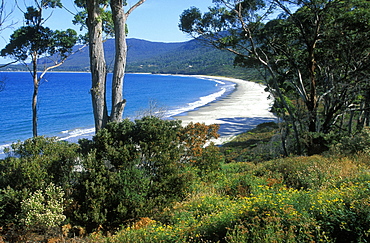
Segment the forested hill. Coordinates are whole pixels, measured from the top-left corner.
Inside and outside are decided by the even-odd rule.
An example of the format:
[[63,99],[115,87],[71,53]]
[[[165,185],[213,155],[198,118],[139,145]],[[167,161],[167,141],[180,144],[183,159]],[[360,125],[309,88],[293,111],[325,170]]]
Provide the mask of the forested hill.
[[[139,39],[127,38],[128,49],[127,66],[126,71],[138,73],[157,73],[180,74],[220,75],[251,79],[259,79],[257,72],[253,71],[246,72],[246,69],[233,67],[234,55],[225,51],[221,51],[205,45],[201,42],[197,40],[191,40],[186,42],[174,43],[152,42]],[[58,71],[89,71],[88,46],[79,52],[69,57],[67,61],[60,67],[53,70]],[[109,39],[104,44],[107,63],[109,69],[113,70],[114,50],[114,39]],[[8,70],[16,70],[25,69],[20,64],[5,68]],[[40,59],[40,64],[48,62],[48,58]]]

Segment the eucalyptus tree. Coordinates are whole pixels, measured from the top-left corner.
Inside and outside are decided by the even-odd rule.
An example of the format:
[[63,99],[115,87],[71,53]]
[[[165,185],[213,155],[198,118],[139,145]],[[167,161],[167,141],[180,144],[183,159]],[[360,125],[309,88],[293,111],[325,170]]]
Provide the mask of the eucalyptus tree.
[[[88,31],[88,37],[90,61],[90,69],[92,76],[92,85],[91,92],[96,132],[102,129],[109,122],[118,122],[122,120],[123,112],[127,101],[123,97],[123,92],[124,76],[126,64],[127,51],[126,36],[126,21],[130,14],[138,7],[147,0],[139,0],[126,11],[125,8],[128,5],[126,0],[75,0],[76,5],[85,9],[85,10],[78,14],[75,22],[78,23],[86,24]],[[115,37],[115,59],[112,84],[112,102],[110,115],[108,115],[107,101],[106,94],[107,70],[104,52],[103,42],[104,40],[103,33],[110,35]]]
[[[18,61],[23,63],[28,69],[32,75],[34,91],[33,92],[32,107],[33,119],[33,136],[36,137],[38,135],[37,130],[37,108],[38,94],[40,83],[46,73],[51,70],[63,64],[66,59],[73,51],[72,49],[78,40],[76,31],[69,29],[64,31],[56,30],[54,31],[49,28],[44,26],[47,19],[44,18],[43,13],[44,10],[50,8],[61,8],[62,6],[61,0],[35,0],[33,6],[29,6],[24,14],[25,21],[25,25],[15,30],[5,48],[1,50],[1,56],[9,56]],[[45,56],[53,57],[51,62],[40,67],[38,60]],[[41,70],[41,74],[37,72]]]
[[352,132],[352,118],[356,112],[359,128],[363,125],[365,120],[369,118],[368,70],[370,62],[369,57],[370,44],[367,40],[369,35],[370,2],[363,0],[350,0],[346,1],[336,0],[285,1],[277,0],[214,0],[216,6],[209,8],[209,12],[203,14],[197,8],[192,8],[183,12],[179,26],[181,30],[205,41],[220,49],[224,49],[236,54],[235,63],[242,66],[249,66],[260,67],[266,74],[266,85],[275,99],[273,110],[276,114],[282,117],[286,125],[285,131],[293,130],[297,152],[310,154],[317,153],[327,149],[327,137],[333,134],[341,136]]

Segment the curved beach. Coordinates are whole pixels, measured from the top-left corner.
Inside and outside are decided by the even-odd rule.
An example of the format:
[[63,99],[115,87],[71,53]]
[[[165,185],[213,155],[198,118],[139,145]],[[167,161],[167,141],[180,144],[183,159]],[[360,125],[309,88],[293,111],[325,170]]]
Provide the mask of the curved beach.
[[269,111],[272,104],[272,99],[268,99],[269,93],[264,91],[265,87],[263,85],[252,82],[239,79],[209,76],[196,76],[202,79],[202,77],[233,82],[237,85],[235,91],[223,98],[207,105],[181,115],[173,117],[176,119],[182,120],[183,126],[191,122],[196,123],[196,122],[205,123],[206,125],[215,124],[219,124],[220,128],[219,133],[221,137],[214,142],[217,144],[221,144],[228,141],[233,137],[237,135],[253,128],[261,123],[267,122],[276,121],[276,117]]

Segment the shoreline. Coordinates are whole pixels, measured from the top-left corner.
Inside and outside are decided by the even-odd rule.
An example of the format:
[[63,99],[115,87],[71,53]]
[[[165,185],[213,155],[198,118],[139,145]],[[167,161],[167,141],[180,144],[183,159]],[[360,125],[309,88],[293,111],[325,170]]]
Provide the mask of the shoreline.
[[[271,121],[276,121],[275,116],[268,111],[272,100],[267,100],[268,93],[264,91],[264,86],[254,82],[238,79],[218,76],[198,75],[185,75],[163,74],[150,74],[153,75],[159,75],[193,77],[201,79],[205,79],[222,82],[227,81],[235,84],[234,89],[230,92],[206,104],[189,111],[172,115],[168,118],[173,119],[182,120],[182,124],[186,125],[191,122],[199,122],[207,125],[214,124],[220,124],[219,132],[220,138],[213,142],[217,144],[221,144],[226,142],[237,135],[253,128],[260,123]],[[71,142],[76,142],[80,138],[89,138],[93,136],[90,126],[89,127],[61,131],[62,136],[57,135],[59,139]],[[5,144],[3,147],[11,144]]]
[[221,99],[211,102],[206,105],[185,113],[178,115],[172,116],[173,119],[182,120],[182,124],[186,125],[191,122],[195,123],[216,124],[220,125],[219,133],[220,137],[216,140],[212,141],[217,145],[219,145],[227,142],[237,135],[252,129],[261,123],[274,121],[274,122],[278,121],[275,115],[269,111],[273,101],[268,99],[269,93],[264,90],[266,86],[253,82],[234,78],[200,75],[188,75],[194,77],[212,79],[232,82],[236,84],[234,91]]

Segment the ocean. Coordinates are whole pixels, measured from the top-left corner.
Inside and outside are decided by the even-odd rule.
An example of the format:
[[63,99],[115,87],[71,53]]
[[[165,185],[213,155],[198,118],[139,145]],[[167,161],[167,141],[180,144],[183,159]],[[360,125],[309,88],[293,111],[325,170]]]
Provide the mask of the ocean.
[[[140,111],[147,110],[152,102],[166,111],[165,119],[169,119],[176,115],[180,115],[215,101],[231,93],[235,87],[235,83],[209,78],[203,78],[188,76],[141,74],[125,74],[124,98],[128,101],[124,112],[124,118],[135,119]],[[91,73],[49,72],[45,77],[40,86],[38,100],[38,134],[50,137],[55,136],[68,141],[75,142],[80,138],[90,138],[94,133],[94,124],[90,91],[91,85]],[[0,132],[0,155],[5,147],[14,142],[32,137],[32,109],[31,109],[33,86],[31,75],[27,72],[0,72],[0,80],[5,82],[5,90],[0,92],[0,102],[1,106],[0,119],[1,123]],[[110,80],[112,75],[108,74],[108,107],[110,111]]]

